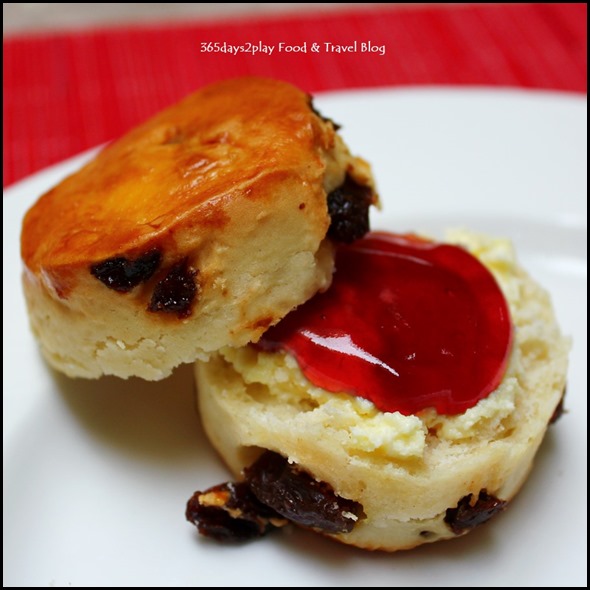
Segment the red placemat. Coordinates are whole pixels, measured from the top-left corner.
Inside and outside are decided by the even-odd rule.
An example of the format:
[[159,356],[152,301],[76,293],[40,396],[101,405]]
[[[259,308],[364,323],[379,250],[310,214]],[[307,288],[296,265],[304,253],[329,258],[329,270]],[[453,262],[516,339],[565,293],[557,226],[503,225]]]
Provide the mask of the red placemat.
[[[472,5],[449,8],[396,9],[386,8],[365,11],[225,22],[115,28],[8,38],[4,42],[4,186],[35,171],[115,137],[163,107],[204,84],[218,79],[247,74],[256,74],[286,79],[311,92],[334,89],[404,85],[491,85],[587,92],[587,4],[560,4]],[[253,52],[253,47],[273,47],[272,53]],[[352,48],[337,53],[336,46]],[[305,46],[303,52],[286,49]]]

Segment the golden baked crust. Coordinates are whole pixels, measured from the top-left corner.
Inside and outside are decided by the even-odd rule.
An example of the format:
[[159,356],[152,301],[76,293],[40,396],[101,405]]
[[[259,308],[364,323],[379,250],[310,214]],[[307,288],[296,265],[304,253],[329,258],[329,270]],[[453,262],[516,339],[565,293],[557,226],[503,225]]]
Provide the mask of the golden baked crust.
[[[343,183],[347,174],[364,186],[372,183],[367,165],[350,154],[332,125],[311,110],[309,96],[287,83],[259,78],[243,78],[211,84],[161,113],[104,149],[94,160],[41,197],[24,218],[20,248],[25,266],[24,285],[32,327],[50,364],[71,376],[93,377],[108,374],[158,379],[166,376],[178,363],[191,361],[225,345],[242,345],[258,338],[265,329],[330,282],[333,262],[330,243],[325,238],[330,223],[325,196]],[[169,283],[189,289],[183,303],[169,302],[161,281]],[[117,290],[117,277],[138,274],[140,280]]]
[[445,417],[430,409],[414,416],[380,412],[368,401],[351,395],[330,393],[313,386],[302,373],[289,354],[260,352],[251,347],[221,351],[207,363],[197,362],[195,368],[201,418],[208,437],[236,477],[266,449],[280,454],[332,487],[339,496],[361,504],[366,515],[349,533],[330,535],[333,539],[363,548],[394,551],[457,536],[457,531],[446,521],[448,509],[454,509],[468,495],[474,504],[482,491],[504,503],[511,499],[525,481],[551,418],[564,392],[569,344],[559,331],[548,294],[519,267],[508,242],[463,233],[455,234],[452,241],[470,249],[494,273],[508,301],[515,326],[515,339],[509,367],[498,389],[463,414]]

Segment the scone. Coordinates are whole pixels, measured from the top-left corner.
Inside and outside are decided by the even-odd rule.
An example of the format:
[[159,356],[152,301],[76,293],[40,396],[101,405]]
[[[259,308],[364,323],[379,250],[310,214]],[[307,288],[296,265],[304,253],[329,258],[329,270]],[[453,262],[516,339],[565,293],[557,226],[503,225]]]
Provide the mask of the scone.
[[69,376],[93,378],[106,374],[162,379],[181,363],[191,362],[223,347],[244,345],[254,340],[296,306],[329,285],[333,270],[333,241],[351,241],[368,231],[368,206],[376,200],[369,165],[350,154],[331,121],[314,111],[309,95],[282,81],[248,77],[217,83],[204,88],[161,113],[102,150],[95,159],[40,198],[24,218],[21,240],[25,292],[32,328],[50,365]]
[[[381,281],[378,290],[359,303],[357,296],[363,290],[345,277],[350,262],[337,255],[334,285],[278,324],[255,346],[222,350],[207,363],[197,361],[195,370],[201,419],[209,439],[239,481],[196,493],[187,505],[187,516],[203,533],[220,539],[253,537],[291,521],[348,544],[371,550],[395,551],[464,534],[503,509],[524,483],[549,423],[556,417],[564,393],[569,343],[560,333],[548,295],[518,264],[510,242],[457,231],[448,235],[448,242],[462,247],[444,250],[430,259],[422,256],[420,239],[413,253],[413,238],[390,238],[408,246],[400,272],[383,280],[370,269],[356,281]],[[382,304],[392,309],[369,329],[374,335],[391,323],[391,346],[398,360],[385,367],[370,334],[363,334],[363,346],[358,346],[352,323]],[[374,250],[376,241],[369,237],[339,251]],[[405,311],[408,294],[419,298],[417,316]],[[459,276],[458,282],[433,276],[442,267]],[[392,392],[374,392],[388,377]],[[344,318],[330,318],[333,304]],[[369,267],[364,257],[355,273]],[[329,304],[313,303],[330,295]],[[436,299],[448,299],[441,308]],[[356,384],[344,392],[346,382]]]

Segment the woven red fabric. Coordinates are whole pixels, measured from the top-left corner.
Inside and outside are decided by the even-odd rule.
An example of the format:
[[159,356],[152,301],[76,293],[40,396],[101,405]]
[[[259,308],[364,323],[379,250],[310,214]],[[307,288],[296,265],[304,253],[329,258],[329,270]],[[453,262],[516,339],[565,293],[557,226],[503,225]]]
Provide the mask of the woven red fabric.
[[[570,4],[471,5],[445,8],[399,9],[384,8],[360,11],[220,22],[113,28],[7,38],[4,42],[4,186],[39,169],[115,137],[158,110],[208,82],[232,76],[255,74],[286,79],[311,92],[336,89],[405,85],[491,85],[587,92],[587,4]],[[202,52],[202,42],[235,45],[258,42],[275,47],[273,54]],[[358,46],[353,54],[327,52],[325,42],[348,46],[356,41]],[[277,50],[280,42],[290,45],[308,44],[307,53],[287,53]],[[361,51],[361,42],[385,48],[385,55]],[[313,42],[320,44],[318,53],[310,51]]]

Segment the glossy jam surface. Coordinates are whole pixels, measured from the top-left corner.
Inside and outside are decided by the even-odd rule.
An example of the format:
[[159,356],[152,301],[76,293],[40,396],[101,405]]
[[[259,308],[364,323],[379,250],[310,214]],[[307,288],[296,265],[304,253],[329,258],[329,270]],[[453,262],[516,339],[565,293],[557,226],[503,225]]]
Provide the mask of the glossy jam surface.
[[257,346],[266,351],[284,350],[294,355],[307,378],[316,385],[331,392],[345,392],[371,400],[381,411],[413,414],[433,406],[439,414],[456,414],[464,412],[497,388],[505,372],[512,342],[512,327],[507,303],[493,276],[475,257],[460,247],[426,241],[411,235],[404,236],[382,233],[373,233],[349,246],[340,246],[336,257],[336,271],[332,286],[292,312],[277,325],[267,331]]

